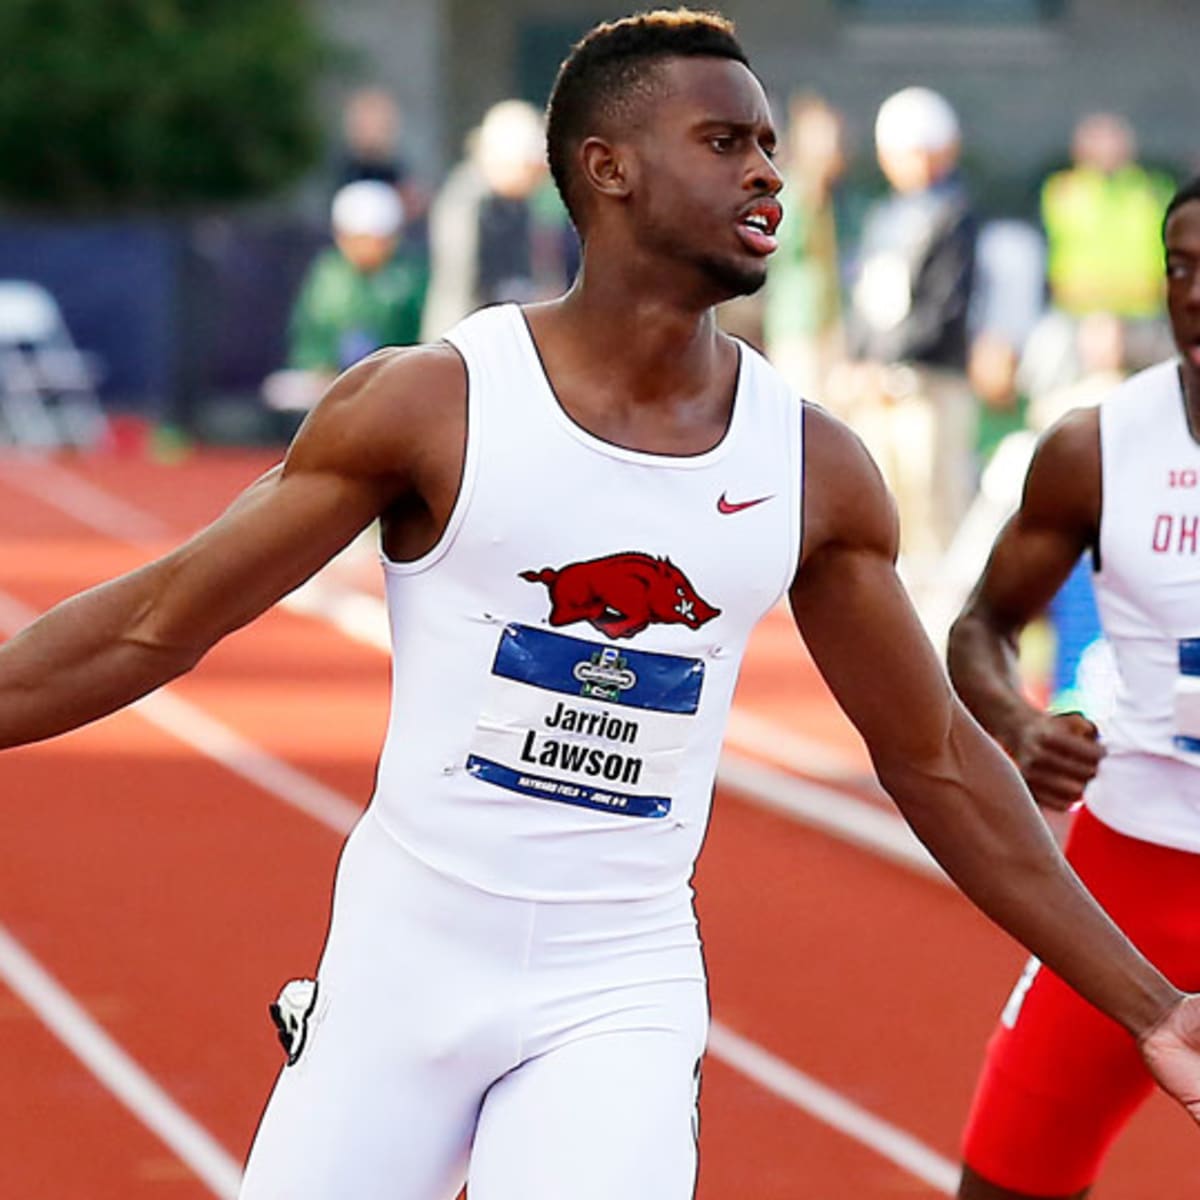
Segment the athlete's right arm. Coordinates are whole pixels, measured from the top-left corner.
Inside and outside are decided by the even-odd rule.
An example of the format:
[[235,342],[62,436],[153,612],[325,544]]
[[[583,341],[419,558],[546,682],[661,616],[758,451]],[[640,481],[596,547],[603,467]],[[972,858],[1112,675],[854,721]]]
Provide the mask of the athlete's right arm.
[[391,513],[434,527],[448,516],[457,487],[465,433],[464,373],[460,359],[446,346],[382,352],[359,364],[337,380],[298,433],[283,463],[252,484],[217,521],[160,559],[60,603],[0,648],[0,748],[25,743],[64,732],[119,708],[191,668],[220,638],[248,622],[313,574],[378,516]]
[[1024,695],[1017,664],[1017,640],[1021,630],[1044,610],[1086,550],[1097,545],[1101,502],[1101,485],[1098,412],[1094,409],[1073,412],[1051,431],[1037,449],[1029,469],[1021,505],[1000,534],[981,578],[949,634],[948,665],[956,690],[974,716],[1010,752],[1038,803],[1062,810],[1077,800],[1103,757],[1095,726],[1079,713],[1049,715],[1029,702]]

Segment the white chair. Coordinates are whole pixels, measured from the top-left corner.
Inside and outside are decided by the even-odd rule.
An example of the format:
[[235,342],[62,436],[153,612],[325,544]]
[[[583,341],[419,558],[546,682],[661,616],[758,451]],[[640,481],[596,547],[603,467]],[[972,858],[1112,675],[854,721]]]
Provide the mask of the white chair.
[[76,347],[53,295],[41,285],[24,280],[0,280],[0,438],[27,448],[51,448],[66,445],[84,448],[94,446],[104,435],[108,424],[95,389],[97,373],[95,362]]

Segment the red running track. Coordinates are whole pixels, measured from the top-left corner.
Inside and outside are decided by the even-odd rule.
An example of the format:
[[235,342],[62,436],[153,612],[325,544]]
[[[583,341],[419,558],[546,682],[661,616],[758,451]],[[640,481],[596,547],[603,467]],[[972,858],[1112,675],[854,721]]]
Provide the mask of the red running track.
[[[282,979],[312,970],[319,952],[339,836],[130,710],[61,739],[5,754],[0,761],[0,924],[235,1162],[242,1159],[280,1057],[264,1008]],[[697,880],[715,1018],[728,1028],[907,1133],[949,1161],[983,1041],[1022,955],[946,887],[776,814],[721,788]],[[134,459],[81,460],[50,466],[17,459],[0,464],[0,616],[17,603],[34,610],[142,561],[208,519],[266,464],[260,456],[199,456],[170,468]],[[369,793],[387,701],[387,659],[313,618],[278,609],[224,644],[170,692],[306,775],[362,805]],[[0,985],[0,1196],[71,1200],[209,1197],[214,1191],[100,1083],[7,985]],[[765,1089],[722,1059],[709,1057],[703,1091],[700,1200],[863,1200],[944,1195],[868,1147]],[[813,738],[859,774],[865,761],[782,617],[771,617],[754,644],[739,693],[740,710]],[[1182,1200],[1200,1192],[1200,1141],[1174,1107],[1156,1098],[1118,1146],[1095,1200]],[[100,506],[94,493],[62,490],[64,472],[132,505],[134,512]]]

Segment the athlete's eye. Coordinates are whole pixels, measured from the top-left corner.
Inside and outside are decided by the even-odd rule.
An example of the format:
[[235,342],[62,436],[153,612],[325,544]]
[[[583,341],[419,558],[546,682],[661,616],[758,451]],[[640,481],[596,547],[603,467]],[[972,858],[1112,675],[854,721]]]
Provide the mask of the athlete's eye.
[[719,153],[725,153],[733,148],[735,140],[732,135],[722,134],[709,137],[709,142],[712,148]]

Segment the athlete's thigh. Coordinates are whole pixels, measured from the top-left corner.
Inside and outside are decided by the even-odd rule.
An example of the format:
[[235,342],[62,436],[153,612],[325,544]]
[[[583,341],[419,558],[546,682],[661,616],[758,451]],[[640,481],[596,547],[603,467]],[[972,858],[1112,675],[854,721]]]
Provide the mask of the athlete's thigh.
[[340,864],[329,936],[319,972],[317,996],[299,1058],[282,1071],[252,1148],[242,1196],[253,1200],[450,1200],[461,1185],[477,1112],[488,1086],[515,1061],[503,1003],[512,985],[496,955],[489,953],[491,900],[435,874],[402,852],[369,815],[349,838]]
[[239,1198],[245,1200],[452,1200],[462,1184],[482,1087],[471,1074],[440,1063],[431,1063],[387,1043],[387,1018],[379,1009],[369,1014],[353,1003],[343,1006],[335,994],[326,1012],[319,999],[308,1041],[297,1063],[283,1068],[254,1140]]
[[675,1200],[688,1200],[694,1193],[696,1166],[696,1103],[700,1048],[693,1039],[676,1033],[646,1030],[602,1034],[571,1042],[527,1062],[494,1085],[484,1101],[470,1163],[468,1189],[472,1200]]

